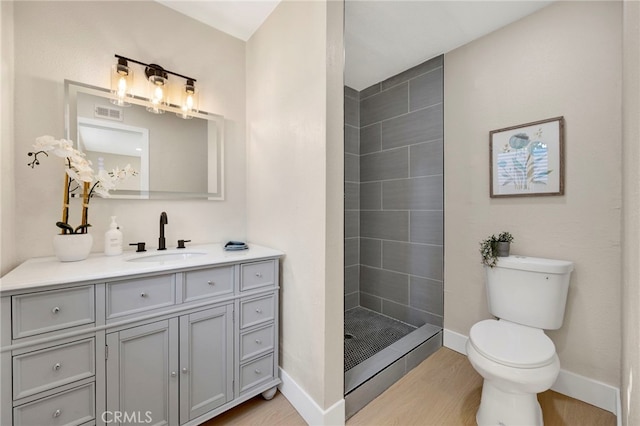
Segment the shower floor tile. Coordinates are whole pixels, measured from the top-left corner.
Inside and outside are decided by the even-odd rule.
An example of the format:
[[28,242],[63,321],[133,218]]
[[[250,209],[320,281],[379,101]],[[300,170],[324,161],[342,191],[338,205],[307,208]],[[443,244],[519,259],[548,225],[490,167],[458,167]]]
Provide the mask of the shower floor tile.
[[345,312],[344,325],[344,371],[348,371],[355,366],[374,355],[381,350],[389,346],[417,328],[412,326],[377,313],[362,307],[356,307]]

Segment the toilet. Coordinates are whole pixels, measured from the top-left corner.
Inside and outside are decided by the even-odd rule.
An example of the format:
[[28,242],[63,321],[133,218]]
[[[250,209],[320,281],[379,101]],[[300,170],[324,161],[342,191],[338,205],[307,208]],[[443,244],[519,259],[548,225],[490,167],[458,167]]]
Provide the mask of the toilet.
[[513,255],[508,257],[501,257],[494,268],[485,267],[487,296],[489,312],[497,318],[480,321],[472,326],[466,346],[468,358],[473,367],[484,379],[480,406],[476,416],[477,425],[534,426],[543,424],[542,412],[536,394],[548,390],[554,383],[560,371],[560,365],[554,343],[542,330],[554,330],[562,327],[569,284],[573,262]]

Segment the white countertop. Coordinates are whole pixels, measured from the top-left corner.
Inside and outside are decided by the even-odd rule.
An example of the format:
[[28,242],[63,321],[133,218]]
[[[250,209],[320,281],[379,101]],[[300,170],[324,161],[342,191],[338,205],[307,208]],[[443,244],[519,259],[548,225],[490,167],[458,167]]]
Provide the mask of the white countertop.
[[[57,285],[84,282],[97,282],[120,277],[177,270],[196,267],[257,260],[269,258],[280,257],[285,254],[281,251],[248,243],[250,249],[241,251],[224,251],[222,242],[213,244],[191,245],[184,249],[171,249],[160,251],[150,248],[147,252],[139,253],[129,250],[118,256],[107,256],[101,253],[91,254],[86,260],[75,262],[61,262],[55,257],[32,258],[26,261],[0,279],[0,292],[5,292]],[[181,253],[197,253],[205,254],[182,260],[142,262],[133,262],[129,259],[162,254]]]

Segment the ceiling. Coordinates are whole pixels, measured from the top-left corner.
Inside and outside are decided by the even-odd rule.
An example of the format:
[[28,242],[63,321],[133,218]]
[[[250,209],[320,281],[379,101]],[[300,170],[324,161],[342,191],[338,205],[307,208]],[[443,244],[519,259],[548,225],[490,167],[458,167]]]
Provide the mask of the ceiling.
[[[520,19],[548,5],[553,1],[541,0],[488,1],[482,0],[461,1],[449,0],[432,1],[418,0],[407,1],[397,0],[347,0],[345,6],[345,84],[359,91],[436,56],[447,52]],[[237,0],[205,1],[155,0],[164,5],[242,40],[247,41],[278,4],[280,0]]]

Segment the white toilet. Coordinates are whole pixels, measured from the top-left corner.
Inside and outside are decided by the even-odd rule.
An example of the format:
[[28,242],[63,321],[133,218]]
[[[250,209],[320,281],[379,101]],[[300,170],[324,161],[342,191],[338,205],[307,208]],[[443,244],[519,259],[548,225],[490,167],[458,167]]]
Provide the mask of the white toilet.
[[494,268],[485,267],[487,295],[489,311],[499,320],[483,320],[472,326],[466,346],[469,362],[484,379],[481,402],[476,418],[478,425],[531,426],[543,424],[541,409],[536,394],[547,390],[553,385],[560,371],[560,365],[554,344],[544,333],[544,329],[559,329],[562,325],[573,262],[520,256],[501,257]]

